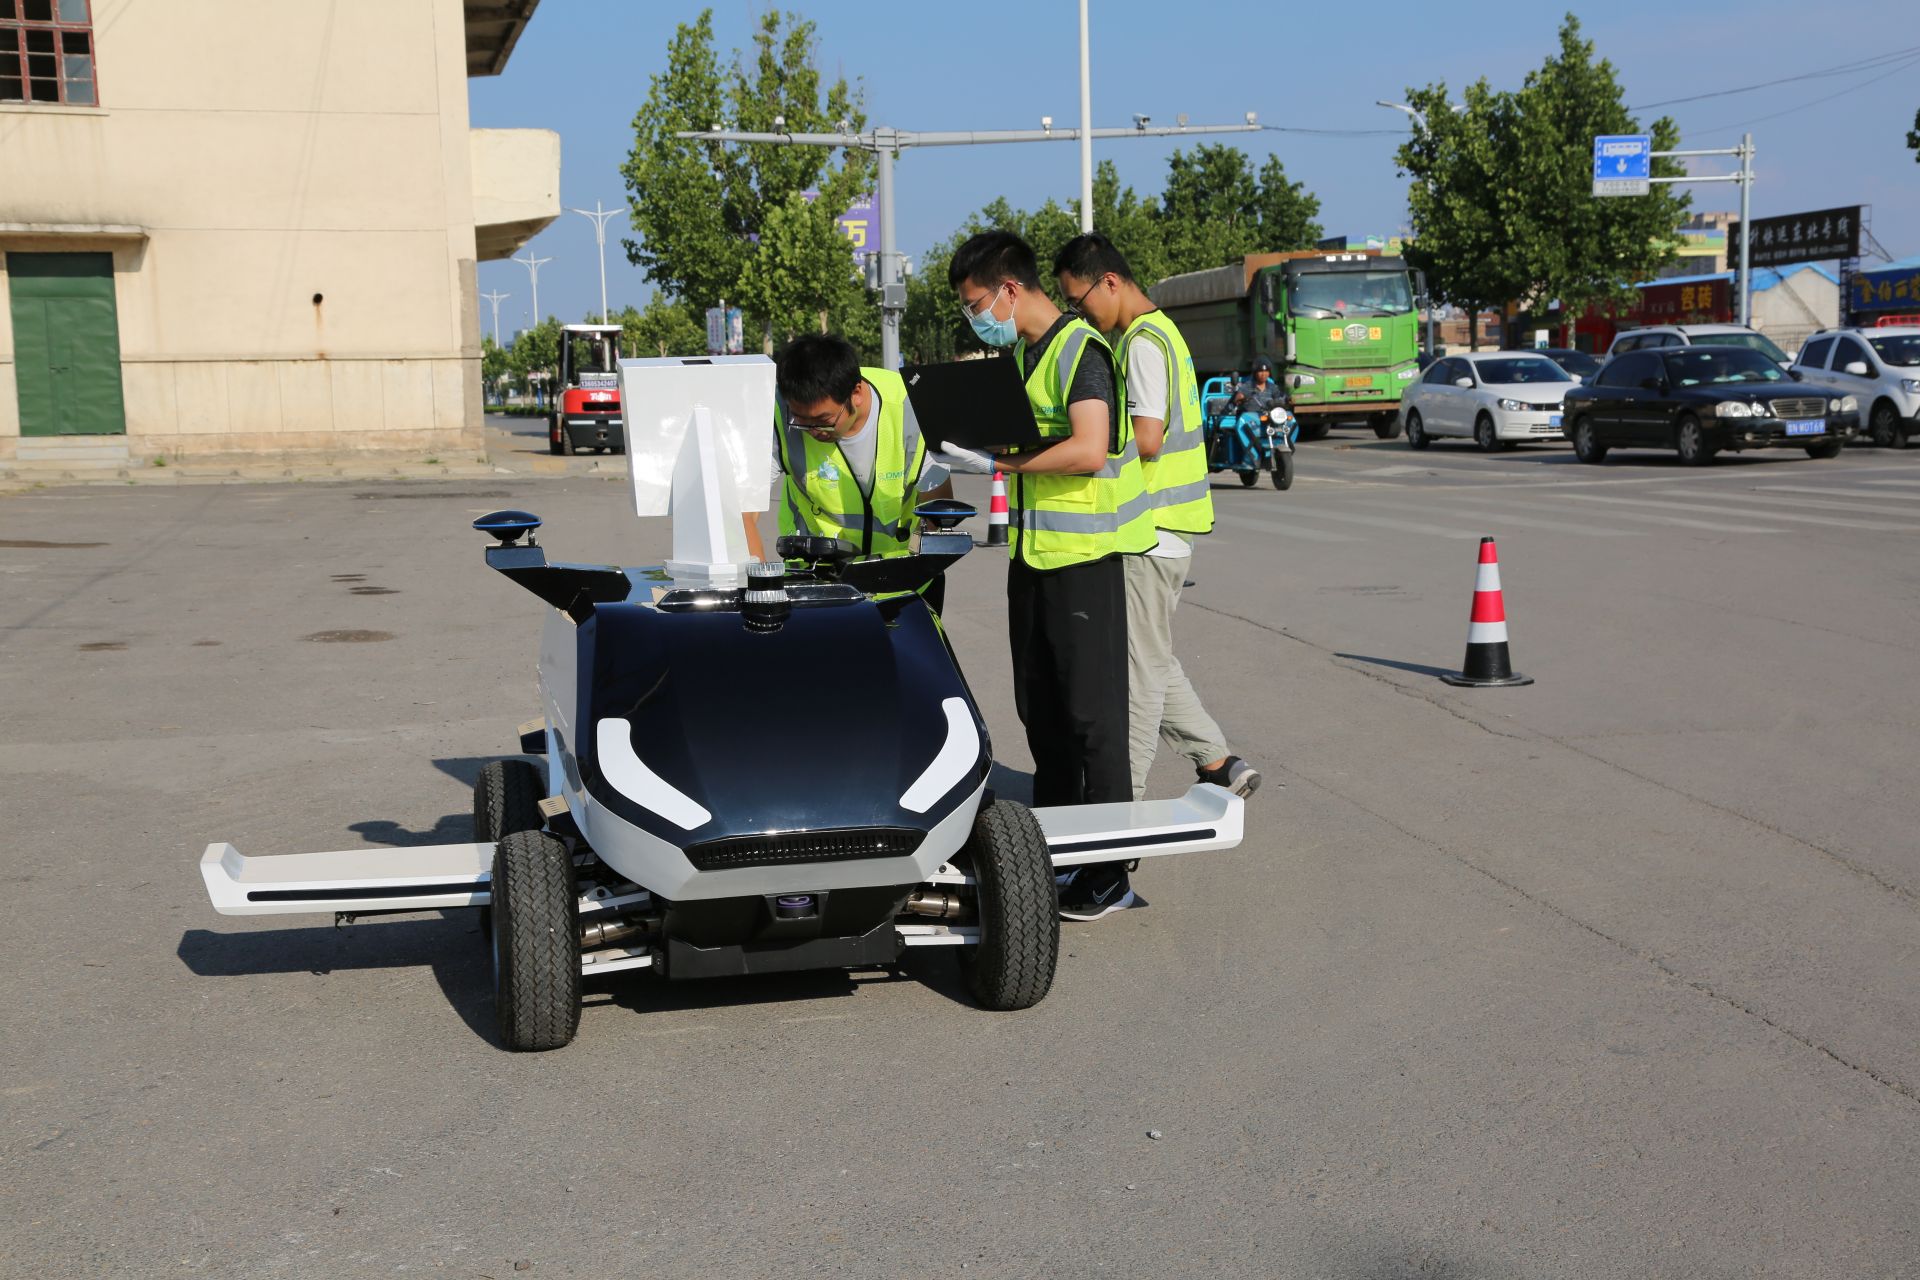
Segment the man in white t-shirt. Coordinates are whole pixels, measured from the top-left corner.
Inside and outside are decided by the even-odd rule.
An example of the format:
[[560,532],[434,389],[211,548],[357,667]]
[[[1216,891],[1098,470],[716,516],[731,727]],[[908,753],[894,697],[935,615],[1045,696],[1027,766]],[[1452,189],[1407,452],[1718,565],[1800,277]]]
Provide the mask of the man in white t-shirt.
[[1193,762],[1199,780],[1222,786],[1238,796],[1250,795],[1262,780],[1257,768],[1231,752],[1217,723],[1207,712],[1172,649],[1172,620],[1191,561],[1193,536],[1212,530],[1213,518],[1197,385],[1191,361],[1178,330],[1137,284],[1123,255],[1105,236],[1089,232],[1067,242],[1052,264],[1060,287],[1072,306],[1099,329],[1122,334],[1116,346],[1133,433],[1147,477],[1147,497],[1153,503],[1158,542],[1144,554],[1126,556],[1131,765],[1135,799],[1142,798],[1158,741],[1163,740]]

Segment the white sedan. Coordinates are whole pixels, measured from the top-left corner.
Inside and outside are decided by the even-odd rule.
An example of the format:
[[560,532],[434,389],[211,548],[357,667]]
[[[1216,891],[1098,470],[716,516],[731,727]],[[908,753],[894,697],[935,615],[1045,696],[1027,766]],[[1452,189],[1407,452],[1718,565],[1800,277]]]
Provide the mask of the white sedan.
[[1449,356],[1435,361],[1402,397],[1400,414],[1409,448],[1424,449],[1436,437],[1473,438],[1485,452],[1493,452],[1527,439],[1562,440],[1562,398],[1578,381],[1551,359],[1525,351],[1496,351]]

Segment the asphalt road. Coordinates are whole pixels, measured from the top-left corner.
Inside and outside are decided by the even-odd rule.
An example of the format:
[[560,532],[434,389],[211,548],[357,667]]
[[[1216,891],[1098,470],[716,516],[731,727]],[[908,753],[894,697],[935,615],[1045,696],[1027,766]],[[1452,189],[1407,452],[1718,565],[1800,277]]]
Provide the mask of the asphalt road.
[[[209,839],[265,853],[467,839],[470,778],[533,712],[534,602],[484,569],[471,515],[512,504],[540,512],[556,557],[647,563],[666,549],[605,475],[377,484],[67,489],[0,498],[0,870],[10,927],[0,931],[0,1271],[17,1276],[602,1276],[1789,1277],[1920,1276],[1920,864],[1913,639],[1920,631],[1920,452],[1738,458],[1698,471],[1646,454],[1581,468],[1560,447],[1496,456],[1343,438],[1305,448],[1293,492],[1225,486],[1178,625],[1182,659],[1241,750],[1267,772],[1240,849],[1146,864],[1136,881],[1152,906],[1066,931],[1059,983],[1038,1009],[998,1016],[968,1006],[947,956],[916,957],[906,978],[815,976],[693,984],[602,978],[569,1049],[510,1056],[492,1042],[487,966],[474,923],[457,912],[355,924],[217,918],[194,868]],[[997,557],[980,551],[955,571],[949,625],[1009,769],[1029,764],[1010,700]],[[1526,690],[1458,691],[1432,677],[1461,659],[1478,535],[1499,536],[1515,665],[1539,682]],[[858,672],[819,671],[820,690],[858,692]],[[1180,791],[1184,770],[1163,759],[1155,793]]]

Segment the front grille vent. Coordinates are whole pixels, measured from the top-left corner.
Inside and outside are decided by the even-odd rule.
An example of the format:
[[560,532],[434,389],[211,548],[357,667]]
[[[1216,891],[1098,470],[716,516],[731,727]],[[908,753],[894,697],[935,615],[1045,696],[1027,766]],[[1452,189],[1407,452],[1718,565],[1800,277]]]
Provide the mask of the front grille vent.
[[913,829],[870,827],[737,836],[704,842],[685,849],[686,856],[698,871],[715,871],[751,867],[902,857],[913,854],[924,834]]
[[1772,401],[1770,406],[1774,415],[1779,419],[1798,420],[1824,418],[1826,414],[1827,402],[1821,398],[1806,397],[1808,398],[1785,398]]

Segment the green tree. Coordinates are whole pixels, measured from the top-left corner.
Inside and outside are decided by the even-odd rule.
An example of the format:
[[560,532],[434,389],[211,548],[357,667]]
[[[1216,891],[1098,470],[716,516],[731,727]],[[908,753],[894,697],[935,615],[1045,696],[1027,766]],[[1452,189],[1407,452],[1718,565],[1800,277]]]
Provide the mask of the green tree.
[[801,333],[827,331],[836,315],[844,316],[867,305],[866,291],[858,278],[852,243],[836,224],[835,210],[821,201],[810,202],[797,192],[765,213],[758,250],[747,259],[736,293],[747,312],[761,319],[774,342],[782,344]]
[[1260,249],[1259,187],[1245,151],[1227,144],[1202,143],[1189,153],[1177,149],[1169,159],[1169,172],[1159,208],[1158,218],[1166,253],[1168,274],[1178,274],[1220,266]]
[[[674,133],[723,125],[751,132],[813,132],[865,127],[859,96],[842,77],[827,85],[815,64],[815,26],[797,15],[770,10],[757,20],[750,56],[737,51],[724,72],[713,45],[712,10],[678,26],[669,46],[667,70],[653,77],[649,93],[634,119],[635,143],[621,171],[628,187],[631,223],[640,237],[625,242],[629,259],[671,298],[699,308],[743,298],[743,289],[751,288],[750,327],[758,331],[790,321],[789,313],[776,318],[761,307],[783,306],[810,287],[829,302],[829,321],[837,326],[860,322],[844,308],[862,309],[865,301],[833,279],[779,281],[780,272],[818,269],[823,261],[810,251],[818,219],[793,213],[791,201],[812,190],[828,221],[868,189],[870,161],[865,151],[682,139]],[[754,267],[750,285],[748,269],[763,252],[773,260]]]
[[551,393],[558,368],[561,324],[557,317],[550,316],[534,326],[517,333],[508,351],[509,365],[518,383],[524,387],[540,384]]
[[1916,110],[1913,129],[1906,134],[1906,144],[1915,154],[1915,162],[1920,164],[1920,110]]
[[695,317],[687,305],[670,300],[656,291],[643,312],[628,305],[613,319],[622,326],[621,350],[629,357],[697,356],[707,352],[704,321]]
[[1469,318],[1470,347],[1478,348],[1477,316],[1483,307],[1508,295],[1508,282],[1500,268],[1505,232],[1497,195],[1502,171],[1512,166],[1503,153],[1511,138],[1511,97],[1493,92],[1483,78],[1466,89],[1462,106],[1455,110],[1444,82],[1408,92],[1408,103],[1417,113],[1414,133],[1396,152],[1400,169],[1414,178],[1408,197],[1416,238],[1404,254],[1411,265],[1425,272],[1432,299],[1464,308]]
[[481,373],[487,397],[498,399],[501,385],[510,372],[510,361],[507,352],[496,343],[491,335],[483,335]]
[[1317,197],[1307,190],[1304,183],[1289,180],[1278,156],[1269,156],[1260,169],[1256,211],[1261,253],[1313,248],[1325,233],[1319,220],[1320,203]]

